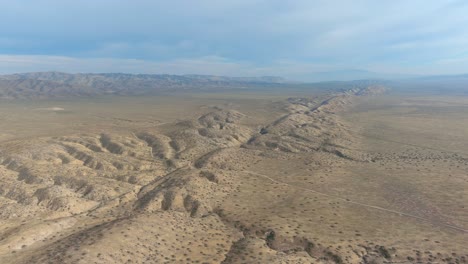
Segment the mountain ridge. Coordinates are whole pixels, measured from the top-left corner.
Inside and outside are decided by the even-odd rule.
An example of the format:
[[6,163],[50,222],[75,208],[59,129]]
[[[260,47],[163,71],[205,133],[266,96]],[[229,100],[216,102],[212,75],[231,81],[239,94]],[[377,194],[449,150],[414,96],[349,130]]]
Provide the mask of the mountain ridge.
[[59,72],[34,72],[30,73],[23,73],[0,76],[0,98],[5,99],[29,99],[59,97],[76,96],[92,96],[113,94],[118,95],[143,95],[162,92],[193,90],[229,89],[233,88],[237,89],[249,87],[265,87],[282,85],[286,83],[286,80],[280,77],[269,76],[259,77],[233,77],[206,75],[180,75],[158,74],[137,74],[115,73],[82,73],[74,74]]

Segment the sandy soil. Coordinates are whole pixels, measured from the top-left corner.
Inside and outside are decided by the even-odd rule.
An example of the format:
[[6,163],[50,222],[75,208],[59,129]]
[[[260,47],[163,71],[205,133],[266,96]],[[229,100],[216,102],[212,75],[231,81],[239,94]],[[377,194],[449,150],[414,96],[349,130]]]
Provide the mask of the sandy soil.
[[405,98],[388,95],[383,87],[368,87],[336,93],[319,93],[298,97],[283,95],[236,95],[220,94],[207,96],[141,97],[68,101],[45,101],[30,103],[8,103],[0,105],[0,263],[416,263],[466,263],[468,238],[468,155],[466,117],[468,101],[460,98],[417,97]]

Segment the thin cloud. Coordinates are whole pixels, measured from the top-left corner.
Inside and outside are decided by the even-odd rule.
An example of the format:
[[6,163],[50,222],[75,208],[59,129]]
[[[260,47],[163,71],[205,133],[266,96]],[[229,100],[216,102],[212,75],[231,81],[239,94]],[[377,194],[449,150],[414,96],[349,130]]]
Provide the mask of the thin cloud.
[[[185,0],[163,1],[156,0],[118,1],[104,0],[100,1],[40,0],[22,4],[18,1],[3,1],[0,24],[9,26],[0,28],[0,49],[5,56],[48,56],[49,63],[43,63],[41,67],[46,71],[53,58],[63,57],[87,68],[103,71],[142,69],[139,65],[148,65],[153,72],[159,69],[182,73],[194,73],[203,72],[217,74],[225,71],[230,75],[240,75],[266,72],[272,75],[307,79],[308,70],[325,71],[329,69],[362,69],[374,71],[373,65],[379,65],[378,70],[386,69],[406,71],[432,71],[437,70],[458,72],[463,70],[459,63],[437,67],[437,61],[455,58],[467,53],[468,32],[464,27],[468,22],[468,6],[465,1],[426,1],[421,0],[371,1],[305,0],[283,1],[278,0],[194,1]],[[15,71],[27,71],[37,67],[37,62],[32,66],[14,66]],[[224,60],[215,62],[205,59],[214,56]],[[66,69],[79,69],[83,67],[66,64]],[[281,61],[294,62],[285,68]],[[116,66],[108,60],[120,62],[122,66]],[[2,72],[12,72],[8,67],[3,67]],[[322,69],[316,69],[316,65],[323,65]]]

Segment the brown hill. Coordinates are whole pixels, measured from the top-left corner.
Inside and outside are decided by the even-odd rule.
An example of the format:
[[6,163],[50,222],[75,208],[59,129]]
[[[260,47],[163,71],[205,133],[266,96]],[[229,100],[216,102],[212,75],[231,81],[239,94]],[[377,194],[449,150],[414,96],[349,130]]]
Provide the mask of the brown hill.
[[281,86],[284,82],[283,78],[275,77],[254,77],[248,78],[216,76],[192,75],[125,74],[119,73],[95,74],[71,74],[56,72],[40,72],[36,73],[29,73],[8,75],[0,76],[0,98],[8,99],[29,98],[50,98],[59,97],[82,96],[109,95],[109,94],[120,95],[133,95],[152,94],[164,92],[192,90],[196,91],[203,90],[237,89],[248,88],[256,88],[276,86]]

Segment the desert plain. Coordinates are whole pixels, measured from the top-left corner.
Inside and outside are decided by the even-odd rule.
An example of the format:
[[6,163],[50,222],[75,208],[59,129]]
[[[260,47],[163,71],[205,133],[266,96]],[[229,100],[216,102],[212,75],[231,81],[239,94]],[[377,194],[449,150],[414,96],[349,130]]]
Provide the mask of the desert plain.
[[297,92],[260,90],[227,91],[212,93],[205,91],[146,96],[97,96],[90,98],[66,98],[5,100],[0,103],[0,263],[467,263],[468,256],[468,97],[427,93],[401,93],[381,84],[339,89],[302,90]]

